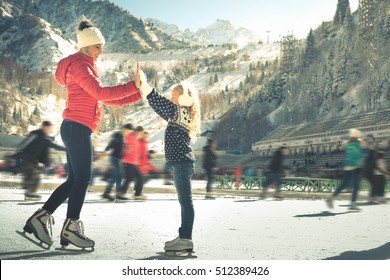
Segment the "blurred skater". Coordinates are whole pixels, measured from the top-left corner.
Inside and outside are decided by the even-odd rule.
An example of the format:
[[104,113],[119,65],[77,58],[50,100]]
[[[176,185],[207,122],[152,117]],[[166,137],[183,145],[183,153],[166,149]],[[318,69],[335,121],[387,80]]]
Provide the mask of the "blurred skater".
[[155,157],[155,152],[152,150],[148,150],[148,148],[149,140],[150,136],[148,132],[144,131],[143,137],[140,140],[140,160],[139,169],[143,178],[143,184],[145,185],[150,179],[154,179],[159,177],[159,176],[162,172],[152,164],[151,160]]
[[23,175],[23,181],[22,186],[25,191],[25,199],[39,199],[42,197],[37,192],[40,184],[43,167],[38,166],[41,164],[48,167],[50,163],[49,152],[49,148],[51,148],[62,151],[66,151],[65,148],[55,144],[49,137],[54,127],[50,121],[44,121],[42,124],[40,129],[32,131],[22,142],[17,149],[17,154],[19,154],[22,161],[21,163]]
[[242,168],[240,164],[237,164],[236,168],[233,170],[234,176],[234,181],[235,187],[236,187],[238,191],[240,187],[240,178],[242,175]]
[[189,89],[184,83],[174,86],[171,91],[171,99],[166,98],[148,85],[145,77],[141,71],[141,92],[145,95],[150,105],[158,115],[168,122],[165,134],[165,153],[166,159],[173,171],[173,178],[179,201],[181,208],[181,225],[179,229],[179,235],[171,241],[166,241],[164,249],[166,252],[177,251],[183,251],[192,252],[193,248],[192,233],[195,213],[192,199],[191,180],[194,173],[194,166],[195,158],[190,143],[195,140],[200,129],[200,112],[199,101],[194,90]]
[[119,200],[128,200],[128,197],[125,196],[132,181],[136,182],[135,183],[134,190],[134,199],[143,199],[145,198],[142,193],[143,191],[143,177],[139,169],[140,161],[140,147],[141,143],[140,140],[143,136],[143,130],[144,130],[142,126],[137,126],[133,132],[128,134],[124,139],[124,144],[123,157],[122,159],[125,177],[120,192],[116,197]]
[[133,132],[133,127],[130,123],[122,126],[121,130],[113,133],[112,137],[105,149],[105,153],[111,151],[109,161],[110,159],[111,166],[110,173],[107,179],[108,183],[102,195],[102,197],[111,201],[116,200],[111,194],[112,189],[115,183],[116,187],[116,194],[118,195],[120,191],[121,187],[122,179],[122,171],[123,169],[121,160],[123,155],[124,139],[127,135]]
[[386,176],[390,174],[389,173],[385,159],[385,154],[383,151],[379,151],[378,154],[376,167],[374,175],[375,180],[374,187],[371,191],[370,196],[372,200],[372,202],[377,202],[381,203],[386,202],[385,195]]
[[207,142],[207,146],[206,144],[203,148],[203,164],[202,166],[205,171],[207,179],[206,190],[206,198],[211,197],[212,199],[212,186],[214,173],[214,169],[215,169],[217,164],[216,145],[214,140],[212,139],[208,139]]
[[342,180],[338,188],[334,192],[331,196],[326,199],[326,203],[329,208],[333,208],[333,202],[335,197],[343,190],[350,185],[352,187],[352,191],[351,204],[349,208],[351,210],[359,210],[356,204],[357,199],[360,185],[361,173],[362,168],[364,160],[365,152],[363,147],[362,138],[363,134],[358,130],[354,129],[350,129],[350,139],[347,143],[345,148],[346,154],[346,158],[344,164],[344,168]]
[[363,170],[363,175],[369,183],[370,185],[370,193],[368,202],[370,203],[374,203],[373,191],[375,187],[375,171],[377,167],[377,161],[378,153],[376,149],[372,147],[366,150],[366,157],[364,161]]
[[281,195],[281,186],[282,176],[284,171],[283,162],[285,155],[287,155],[288,151],[287,147],[285,146],[280,146],[274,153],[268,169],[267,171],[266,180],[263,185],[263,190],[260,194],[260,199],[265,199],[267,195],[267,191],[270,185],[273,184],[275,185],[275,189],[274,198],[279,199],[284,199]]

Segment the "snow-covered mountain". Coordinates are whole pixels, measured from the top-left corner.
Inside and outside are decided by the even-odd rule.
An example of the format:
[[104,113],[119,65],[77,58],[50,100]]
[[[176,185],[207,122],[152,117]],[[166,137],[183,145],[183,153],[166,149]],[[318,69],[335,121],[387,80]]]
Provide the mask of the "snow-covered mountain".
[[0,52],[2,56],[17,62],[30,70],[36,70],[42,72],[52,72],[51,64],[55,64],[59,58],[75,51],[75,45],[77,21],[84,15],[93,20],[95,24],[103,32],[106,42],[105,52],[145,52],[165,48],[175,49],[188,46],[186,44],[173,38],[169,35],[156,28],[152,28],[144,24],[142,20],[133,16],[126,11],[107,1],[95,1],[93,5],[88,0],[72,0],[68,1],[56,0],[10,0],[6,1],[0,0]]
[[219,19],[214,23],[204,28],[201,28],[194,32],[188,29],[182,30],[175,24],[169,24],[156,19],[148,18],[146,22],[160,29],[164,32],[172,36],[172,37],[194,45],[213,45],[230,44],[235,43],[241,46],[250,43],[257,43],[261,38],[251,30],[241,27],[237,28],[229,22],[231,21]]

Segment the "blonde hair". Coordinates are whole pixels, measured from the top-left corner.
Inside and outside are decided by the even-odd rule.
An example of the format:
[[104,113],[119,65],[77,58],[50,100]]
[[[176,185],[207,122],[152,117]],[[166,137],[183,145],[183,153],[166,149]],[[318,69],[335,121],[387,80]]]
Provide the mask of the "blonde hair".
[[[195,142],[200,131],[201,121],[201,117],[200,104],[197,91],[193,88],[186,85],[188,93],[188,95],[192,97],[194,102],[193,101],[193,105],[188,107],[190,110],[191,121],[189,127],[189,134],[191,138],[192,142]],[[179,90],[180,94],[184,94],[183,93],[184,90],[183,85],[179,84],[175,88]]]

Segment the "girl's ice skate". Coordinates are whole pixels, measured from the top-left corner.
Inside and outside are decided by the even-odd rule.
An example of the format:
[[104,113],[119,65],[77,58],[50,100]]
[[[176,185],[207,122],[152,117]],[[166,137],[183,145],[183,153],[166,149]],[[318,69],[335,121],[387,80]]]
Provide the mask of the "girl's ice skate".
[[194,253],[193,250],[193,244],[192,240],[188,239],[183,239],[178,237],[174,239],[174,240],[166,242],[165,245],[164,249],[165,251],[165,255],[169,257],[193,257],[192,254]]
[[81,248],[85,251],[89,247],[88,251],[94,251],[94,248],[95,242],[84,235],[84,228],[83,224],[81,220],[78,220],[70,219],[69,218],[65,220],[63,228],[61,232],[61,236],[60,243],[63,246],[59,249],[66,250],[67,250],[66,245],[67,247],[70,243],[77,247]]
[[[54,223],[54,219],[49,212],[43,209],[39,209],[28,219],[23,229],[23,232],[17,231],[16,232],[28,240],[44,249],[50,249],[53,243],[52,238],[52,226]],[[34,234],[35,238],[39,240],[39,242],[33,239],[26,235],[25,233]]]
[[165,247],[163,248],[168,247],[172,246],[172,244],[176,243],[180,238],[178,235],[176,238],[170,241],[166,241],[165,243]]

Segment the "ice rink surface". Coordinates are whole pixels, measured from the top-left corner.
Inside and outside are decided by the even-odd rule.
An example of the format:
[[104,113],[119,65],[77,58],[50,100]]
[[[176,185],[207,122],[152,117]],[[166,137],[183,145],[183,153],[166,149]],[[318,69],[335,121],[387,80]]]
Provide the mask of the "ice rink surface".
[[[198,260],[322,260],[326,259],[367,260],[390,260],[390,203],[374,205],[359,201],[360,211],[348,211],[349,200],[336,200],[334,210],[327,209],[324,200],[286,199],[282,201],[276,201],[270,198],[266,200],[259,200],[255,197],[218,196],[214,200],[206,199],[201,195],[194,195],[195,217],[193,236],[195,254]],[[96,242],[95,251],[87,254],[76,251],[59,251],[54,249],[59,247],[59,236],[66,213],[66,202],[53,214],[55,221],[53,228],[53,236],[54,244],[50,250],[44,250],[22,238],[14,231],[22,229],[27,218],[41,207],[52,191],[42,191],[43,201],[25,201],[22,190],[15,188],[0,188],[0,259],[6,260],[164,260],[164,242],[176,238],[180,220],[180,208],[175,193],[149,193],[146,201],[131,201],[124,203],[104,202],[97,191],[88,193],[81,215],[85,228],[85,234]],[[75,249],[71,244],[68,248]]]

